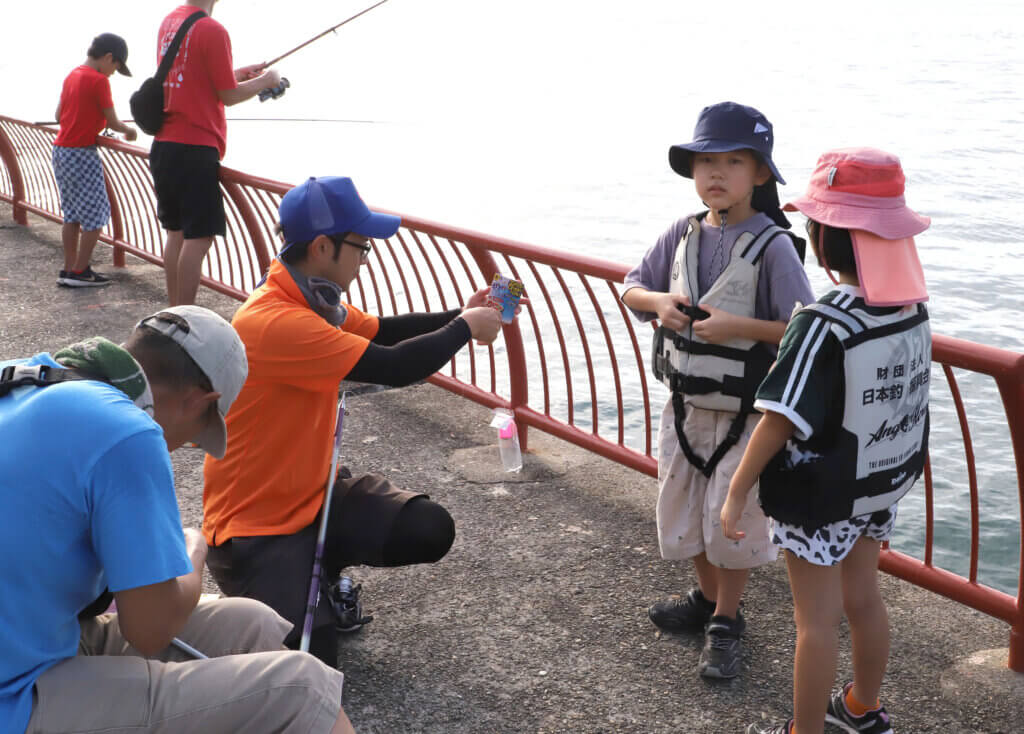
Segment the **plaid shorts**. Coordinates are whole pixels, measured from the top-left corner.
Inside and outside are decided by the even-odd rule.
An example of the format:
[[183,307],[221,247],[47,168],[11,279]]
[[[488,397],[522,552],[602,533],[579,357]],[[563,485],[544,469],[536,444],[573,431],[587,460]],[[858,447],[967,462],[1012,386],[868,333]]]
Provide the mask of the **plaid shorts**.
[[104,181],[102,165],[96,146],[74,148],[53,146],[52,161],[60,196],[62,210],[65,223],[79,223],[84,231],[99,230],[110,220],[111,211]]

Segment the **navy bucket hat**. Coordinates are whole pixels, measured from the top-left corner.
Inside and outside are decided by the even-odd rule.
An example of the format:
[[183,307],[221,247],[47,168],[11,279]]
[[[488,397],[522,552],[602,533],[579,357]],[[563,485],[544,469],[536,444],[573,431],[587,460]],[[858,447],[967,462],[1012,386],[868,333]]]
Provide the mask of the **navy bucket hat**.
[[726,152],[743,149],[749,149],[755,152],[769,168],[778,183],[786,184],[771,158],[774,141],[772,125],[762,113],[755,108],[731,102],[723,102],[703,108],[699,116],[692,142],[672,146],[669,151],[669,162],[673,170],[683,177],[692,178],[691,159],[694,152]]

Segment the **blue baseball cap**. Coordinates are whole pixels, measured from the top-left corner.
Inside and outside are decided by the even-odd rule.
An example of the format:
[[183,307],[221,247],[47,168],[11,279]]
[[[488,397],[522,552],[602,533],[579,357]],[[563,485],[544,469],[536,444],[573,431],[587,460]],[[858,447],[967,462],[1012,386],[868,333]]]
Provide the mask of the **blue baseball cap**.
[[749,149],[757,153],[771,171],[775,180],[782,184],[786,183],[771,158],[774,142],[772,125],[762,113],[755,108],[731,102],[723,102],[703,108],[699,116],[692,142],[672,146],[669,151],[669,163],[675,172],[687,178],[692,178],[691,154],[698,152],[726,152],[743,149]]
[[311,177],[285,194],[279,205],[279,217],[285,243],[279,252],[285,252],[292,244],[310,242],[319,235],[331,235],[349,232],[372,238],[388,238],[396,233],[402,220],[397,216],[370,211],[359,195],[351,179],[347,177]]

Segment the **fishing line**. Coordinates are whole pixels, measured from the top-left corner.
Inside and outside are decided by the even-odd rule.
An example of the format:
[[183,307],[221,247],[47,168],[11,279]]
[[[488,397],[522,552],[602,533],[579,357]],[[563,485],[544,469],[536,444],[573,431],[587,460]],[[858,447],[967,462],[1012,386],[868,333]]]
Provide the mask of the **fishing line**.
[[277,57],[263,64],[263,68],[267,68],[321,38],[353,20],[388,1],[386,0],[378,0],[380,1],[341,22],[329,28],[292,49]]

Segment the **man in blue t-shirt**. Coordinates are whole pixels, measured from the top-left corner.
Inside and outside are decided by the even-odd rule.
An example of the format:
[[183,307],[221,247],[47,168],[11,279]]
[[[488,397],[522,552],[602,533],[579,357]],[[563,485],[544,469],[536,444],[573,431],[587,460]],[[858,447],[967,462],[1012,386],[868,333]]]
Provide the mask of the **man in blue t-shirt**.
[[[212,312],[196,306],[179,306],[141,320],[124,346],[96,337],[51,354],[0,363],[0,507],[0,557],[7,559],[0,581],[0,733],[130,729],[141,732],[238,731],[256,719],[270,731],[353,731],[340,706],[343,676],[306,654],[282,651],[282,641],[292,627],[269,608],[248,599],[198,603],[207,548],[197,529],[181,530],[169,452],[192,440],[212,455],[222,456],[226,446],[225,414],[246,380],[246,351],[231,325]],[[83,614],[107,589],[113,593],[117,614]],[[171,644],[176,635],[211,658],[197,659]]]

